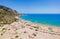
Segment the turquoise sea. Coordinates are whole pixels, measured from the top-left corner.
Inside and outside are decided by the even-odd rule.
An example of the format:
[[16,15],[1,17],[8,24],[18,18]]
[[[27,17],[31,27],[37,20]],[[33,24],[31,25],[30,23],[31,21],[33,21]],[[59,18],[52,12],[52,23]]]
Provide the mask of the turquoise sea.
[[35,23],[46,24],[58,26],[60,26],[60,14],[26,14],[19,17],[22,18],[22,19],[30,21]]

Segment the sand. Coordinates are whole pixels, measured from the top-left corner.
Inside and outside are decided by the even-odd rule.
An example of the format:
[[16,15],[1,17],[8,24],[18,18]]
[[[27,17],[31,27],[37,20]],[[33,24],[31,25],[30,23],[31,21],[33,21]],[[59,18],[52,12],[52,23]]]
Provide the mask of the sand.
[[20,19],[18,20],[17,21],[10,24],[7,24],[2,27],[0,27],[0,39],[60,39],[60,27],[54,27],[50,25],[46,25],[33,23],[19,18],[17,16],[16,18]]

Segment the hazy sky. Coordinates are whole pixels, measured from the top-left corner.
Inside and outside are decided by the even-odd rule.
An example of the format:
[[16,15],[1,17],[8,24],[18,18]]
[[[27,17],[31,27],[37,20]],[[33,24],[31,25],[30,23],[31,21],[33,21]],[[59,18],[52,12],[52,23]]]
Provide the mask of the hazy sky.
[[11,8],[16,10],[20,13],[60,13],[60,0],[0,0],[0,5],[3,5]]

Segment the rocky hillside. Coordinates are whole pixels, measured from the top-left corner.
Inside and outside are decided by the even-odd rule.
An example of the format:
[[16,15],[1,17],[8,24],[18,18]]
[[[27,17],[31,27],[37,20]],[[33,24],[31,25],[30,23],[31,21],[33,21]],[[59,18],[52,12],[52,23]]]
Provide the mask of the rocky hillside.
[[0,26],[4,24],[10,24],[12,22],[16,21],[16,20],[15,16],[19,16],[19,15],[16,10],[13,10],[10,8],[0,5]]

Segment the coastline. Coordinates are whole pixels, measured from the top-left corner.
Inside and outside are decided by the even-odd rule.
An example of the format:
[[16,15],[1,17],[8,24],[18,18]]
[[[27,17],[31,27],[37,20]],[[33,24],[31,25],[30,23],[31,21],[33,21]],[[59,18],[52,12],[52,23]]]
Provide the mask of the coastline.
[[29,26],[40,27],[41,29],[41,26],[43,30],[45,26],[45,28],[48,32],[49,31],[48,28],[52,28],[52,32],[54,32],[58,31],[60,34],[60,27],[55,26],[51,25],[46,24],[48,25],[44,24],[36,23],[34,23],[30,21],[28,21],[20,18],[18,18],[24,22],[25,21]]
[[47,25],[45,26],[49,27],[47,26],[54,27],[60,28],[59,26],[52,25],[46,24],[38,23],[34,22],[36,23],[26,20],[25,20],[21,18],[18,18],[24,21],[31,22],[29,23],[40,25]]
[[59,22],[60,19],[58,17],[59,15],[56,16],[55,14],[34,14],[36,15],[32,14],[26,14],[19,17],[20,18],[21,18],[25,20],[30,21],[33,23],[40,24],[48,25],[60,27],[60,20]]

